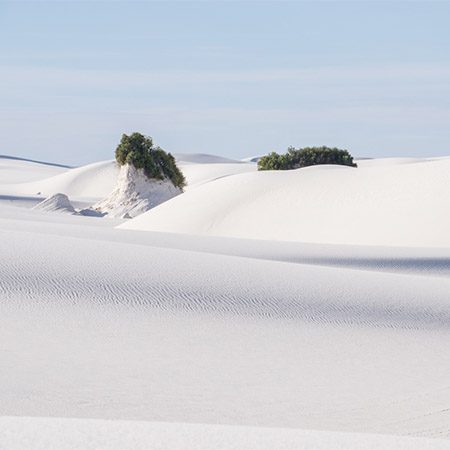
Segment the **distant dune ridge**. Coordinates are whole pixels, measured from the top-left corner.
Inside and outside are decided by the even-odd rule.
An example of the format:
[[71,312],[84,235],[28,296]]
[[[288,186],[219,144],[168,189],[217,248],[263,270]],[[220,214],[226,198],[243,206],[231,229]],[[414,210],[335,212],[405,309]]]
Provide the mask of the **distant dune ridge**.
[[[450,226],[448,176],[450,165],[450,158],[421,159],[417,158],[392,158],[360,160],[358,169],[336,166],[319,166],[284,172],[256,173],[256,164],[228,161],[220,156],[196,155],[178,155],[178,163],[188,181],[185,194],[163,204],[145,215],[123,225],[129,229],[250,238],[366,245],[450,246],[450,236],[447,232]],[[84,206],[102,201],[115,189],[119,170],[113,161],[106,161],[68,170],[49,178],[17,184],[0,185],[2,192],[11,195],[37,195],[40,200],[56,193],[64,193],[72,200],[85,201]],[[161,196],[155,194],[155,205],[174,195]]]
[[20,195],[36,195],[49,196],[58,193],[64,193],[70,198],[78,198],[97,199],[105,197],[114,189],[119,171],[119,169],[113,161],[102,161],[71,169],[64,169],[54,176],[17,184],[11,184],[3,186],[0,179],[0,189],[4,192]]
[[[102,201],[115,189],[120,170],[112,160],[72,169],[30,161],[0,158],[0,448],[10,450],[122,449],[251,450],[424,450],[450,449],[450,361],[448,347],[450,335],[450,192],[449,188],[450,158],[389,158],[358,161],[358,168],[325,166],[280,172],[257,172],[255,164],[206,155],[178,155],[177,163],[187,179],[186,191],[133,219],[89,217],[74,213]],[[65,209],[72,214],[54,214]]]
[[[60,192],[66,194],[71,198],[101,200],[105,198],[115,189],[119,172],[119,168],[113,160],[98,162],[72,169],[57,169],[49,167],[50,175],[56,172],[55,176],[49,176],[41,166],[23,161],[17,161],[15,165],[17,169],[8,180],[10,181],[6,187],[5,177],[0,179],[0,190],[11,195],[34,195],[49,196]],[[188,182],[186,189],[214,179],[248,171],[255,171],[257,167],[253,164],[247,164],[211,155],[196,154],[192,155],[180,153],[178,163],[187,178]],[[0,159],[0,169],[5,166],[5,170],[0,173],[11,173],[11,168]],[[20,183],[13,183],[16,176],[20,177]]]
[[50,164],[42,162],[15,157],[0,155],[0,185],[9,184],[9,183],[14,184],[47,178],[60,173],[65,172],[69,168],[63,166],[50,163]]
[[202,153],[192,153],[188,154],[188,153],[173,154],[177,161],[184,163],[203,164],[224,164],[230,163],[232,164],[241,163],[242,161],[237,160],[215,155],[206,154]]

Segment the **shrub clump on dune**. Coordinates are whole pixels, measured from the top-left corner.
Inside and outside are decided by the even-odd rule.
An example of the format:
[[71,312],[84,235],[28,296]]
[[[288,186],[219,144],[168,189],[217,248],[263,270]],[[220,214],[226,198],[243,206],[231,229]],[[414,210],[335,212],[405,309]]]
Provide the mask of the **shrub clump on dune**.
[[290,146],[286,154],[280,154],[273,152],[261,158],[258,162],[258,170],[287,170],[296,169],[304,167],[316,165],[331,164],[344,165],[352,167],[357,167],[356,163],[353,162],[353,158],[347,150],[341,150],[337,148],[331,148],[323,146],[321,147],[308,147],[300,149],[296,149]]
[[120,143],[116,149],[115,154],[116,160],[121,166],[127,164],[133,165],[137,169],[143,169],[146,177],[161,180],[168,179],[177,187],[181,189],[185,186],[186,182],[184,176],[176,164],[174,157],[159,147],[154,147],[152,138],[145,136],[140,133],[135,132],[130,135],[123,134]]

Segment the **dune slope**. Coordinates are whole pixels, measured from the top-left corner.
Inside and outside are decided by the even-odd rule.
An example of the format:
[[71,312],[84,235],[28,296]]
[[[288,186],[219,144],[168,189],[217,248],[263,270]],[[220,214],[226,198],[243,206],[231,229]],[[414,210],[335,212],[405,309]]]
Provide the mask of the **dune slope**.
[[22,183],[47,178],[67,171],[70,167],[55,164],[4,155],[0,155],[0,185],[9,184]]
[[164,231],[179,233],[279,240],[343,244],[450,247],[450,195],[448,174],[450,170],[450,158],[432,161],[380,164],[369,163],[357,169],[338,166],[319,166],[291,171],[279,171],[247,173],[216,180],[184,194],[123,225],[126,229]]
[[449,443],[443,440],[349,433],[325,432],[272,428],[241,427],[178,423],[153,423],[134,421],[110,421],[70,419],[28,418],[5,417],[0,419],[0,440],[8,450],[72,450],[77,447],[86,450],[106,449],[111,450],[159,450],[167,448],[189,450],[266,450],[270,449],[283,450],[331,450],[384,450],[388,449],[407,450],[420,446],[421,450],[449,450]]
[[87,224],[108,222],[83,217],[52,215],[53,223],[24,220],[31,212],[19,210],[0,221],[1,360],[0,383],[0,414],[229,424],[391,434],[449,438],[450,364],[446,343],[450,336],[449,278],[444,273],[410,273],[378,271],[375,265],[359,270],[357,259],[352,269],[338,265],[332,267],[251,257],[256,250],[243,242],[235,244],[246,256],[226,256],[230,241],[217,239],[200,253],[186,248],[183,236],[172,236],[165,247],[159,234],[153,237],[160,247],[141,239],[141,234]]
[[[35,196],[37,201],[60,192],[66,195],[71,199],[99,201],[111,194],[116,187],[119,173],[119,169],[114,161],[102,161],[72,169],[20,160],[8,157],[0,158],[0,194],[7,195],[11,197],[30,196]],[[216,179],[256,170],[256,165],[248,164],[210,155],[185,154],[181,156],[187,161],[177,161],[187,180],[187,190]]]
[[[109,220],[16,207],[14,202],[0,202],[0,417],[0,449],[81,448],[209,449],[346,449],[450,449],[450,300],[450,249],[439,229],[428,221],[420,223],[404,188],[404,180],[417,178],[432,190],[424,195],[414,186],[420,210],[447,218],[435,205],[445,205],[445,191],[436,201],[433,189],[443,186],[447,159],[432,161],[396,161],[395,165],[368,163],[361,171],[328,167],[280,174],[242,173],[206,182],[153,210],[180,233],[132,230],[115,225],[139,221]],[[403,219],[390,210],[401,197],[411,215],[410,228],[435,233],[420,242],[436,242],[438,247],[408,247],[289,242],[213,236],[226,222],[231,234],[240,234],[247,224],[242,218],[252,210],[255,235],[271,232],[276,224],[289,237],[295,225],[275,223],[267,211],[263,219],[258,214],[260,205],[272,200],[272,213],[287,207],[285,196],[300,188],[330,196],[332,189],[324,181],[325,175],[333,177],[341,194],[351,186],[360,186],[361,196],[339,203],[344,215],[375,199],[365,184],[379,185],[380,210],[397,226]],[[356,222],[370,227],[356,235],[362,243],[382,226],[357,217]],[[189,207],[193,217],[166,214],[178,200]],[[187,227],[209,218],[202,235],[187,234]],[[77,190],[83,186],[68,182],[71,170],[54,178]],[[420,164],[435,178],[422,181],[416,171]],[[388,180],[397,200],[389,200],[382,180]],[[111,163],[99,163],[105,174],[111,175]],[[203,167],[206,181],[212,164],[190,164]],[[102,182],[86,175],[86,187]],[[405,242],[413,238],[412,230],[404,229]],[[318,223],[317,237],[326,231],[326,226]],[[304,199],[292,203],[307,210]],[[325,213],[335,207],[323,201]],[[390,243],[396,232],[382,236]],[[94,166],[79,173],[97,173]],[[286,217],[300,217],[294,208]],[[151,215],[141,216],[144,225]],[[339,219],[330,215],[335,227]],[[309,228],[299,223],[303,233]]]

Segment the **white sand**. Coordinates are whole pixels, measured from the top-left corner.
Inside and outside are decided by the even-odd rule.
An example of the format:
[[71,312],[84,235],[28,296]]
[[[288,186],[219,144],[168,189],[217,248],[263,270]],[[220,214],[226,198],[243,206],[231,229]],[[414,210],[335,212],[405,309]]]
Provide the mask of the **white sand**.
[[60,212],[72,214],[75,214],[76,212],[68,197],[64,194],[58,193],[51,196],[34,206],[33,209],[48,212]]
[[142,169],[136,169],[133,165],[125,164],[120,169],[116,185],[113,191],[104,199],[92,206],[92,209],[112,217],[122,217],[131,218],[148,211],[158,205],[182,193],[182,189],[177,187],[168,179],[160,180],[148,178]]
[[239,450],[253,448],[260,450],[272,449],[281,450],[384,450],[388,449],[407,450],[420,447],[421,450],[445,450],[449,448],[448,441],[364,434],[308,431],[288,429],[245,427],[176,423],[155,423],[132,421],[110,421],[70,419],[26,418],[5,417],[0,419],[0,448],[11,450],[71,450],[75,449],[92,450],[122,450],[126,449],[145,450],[181,449],[186,450]]
[[[38,201],[57,193],[62,193],[66,195],[72,200],[84,202],[86,205],[103,200],[112,194],[116,188],[120,169],[114,161],[103,161],[72,169],[56,167],[43,164],[38,165],[25,160],[12,160],[6,157],[0,158],[0,195],[7,195],[11,197],[28,197],[35,196]],[[178,160],[177,163],[185,175],[188,185],[187,190],[212,180],[237,174],[256,170],[256,164],[248,164],[212,155],[198,154],[179,156],[187,161]]]
[[2,155],[0,155],[0,184],[14,184],[32,181],[47,178],[64,172],[68,170],[68,168],[61,166],[19,158]]
[[450,191],[449,187],[450,157],[435,160],[395,161],[378,164],[376,160],[367,160],[357,169],[340,166],[319,166],[290,171],[273,171],[249,173],[215,180],[170,201],[124,225],[127,229],[161,231],[190,234],[323,243],[401,246],[450,247]]
[[5,187],[0,184],[0,189],[8,194],[21,195],[41,195],[45,197],[58,193],[66,194],[70,198],[76,198],[97,199],[106,197],[115,187],[119,170],[114,161],[104,161],[68,170],[58,175],[40,180],[27,183],[17,184],[11,184]]
[[[431,220],[418,224],[410,216],[410,226],[425,235],[434,234],[435,247],[380,247],[318,244],[189,235],[185,223],[165,225],[183,228],[183,233],[172,234],[114,228],[124,221],[47,213],[15,206],[26,204],[16,192],[16,199],[0,204],[0,415],[0,449],[86,449],[293,449],[450,449],[450,301],[450,248]],[[443,159],[433,162],[386,164],[369,163],[360,169],[367,177],[339,168],[304,171],[325,179],[325,175],[348,174],[364,191],[367,180],[380,185],[382,213],[389,214],[387,192],[403,192],[403,182],[422,165],[434,177],[420,179],[430,187],[445,186],[440,176],[449,160]],[[142,221],[182,200],[205,219],[214,214],[220,224],[217,205],[207,201],[206,188],[225,196],[217,186],[225,183],[231,189],[224,215],[236,213],[234,184],[239,187],[245,200],[248,191],[242,180],[252,180],[251,192],[256,192],[260,177],[278,189],[284,184],[272,174],[249,173],[232,175],[197,186],[142,216]],[[316,193],[311,175],[301,175],[282,173],[288,193],[298,183]],[[343,202],[343,213],[361,205],[359,197]],[[359,237],[377,234],[380,224],[374,221]],[[427,210],[445,216],[431,207],[446,203],[445,191]],[[255,208],[254,204],[243,200],[240,215]],[[267,232],[268,223],[257,216],[254,222]],[[231,231],[244,226],[235,215],[236,224],[229,222]],[[399,186],[389,178],[391,172],[398,172]],[[381,183],[380,178],[393,183],[389,190]],[[399,198],[411,203],[405,191]],[[205,176],[211,164],[202,164]],[[193,203],[194,194],[204,205]],[[355,222],[362,220],[355,208]],[[400,218],[385,216],[391,222]]]
[[200,153],[180,153],[174,155],[174,156],[178,163],[183,164],[187,163],[202,164],[213,164],[220,163],[218,164],[229,163],[233,164],[240,163],[241,161],[228,158],[216,155]]

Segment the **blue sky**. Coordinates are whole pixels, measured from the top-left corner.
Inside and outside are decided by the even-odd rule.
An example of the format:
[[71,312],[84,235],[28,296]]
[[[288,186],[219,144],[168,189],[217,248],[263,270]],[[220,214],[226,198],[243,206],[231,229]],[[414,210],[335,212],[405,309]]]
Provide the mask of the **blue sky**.
[[136,131],[151,135],[160,146],[171,152],[205,152],[239,158],[273,151],[283,151],[289,146],[328,145],[349,149],[355,156],[423,156],[450,155],[450,2],[268,2],[250,2],[54,1],[0,1],[0,153],[77,164],[111,158],[122,133]]

